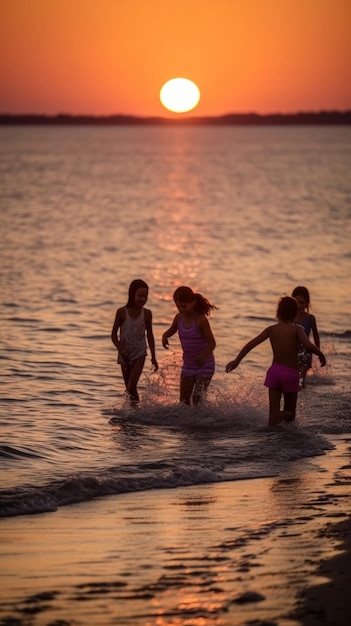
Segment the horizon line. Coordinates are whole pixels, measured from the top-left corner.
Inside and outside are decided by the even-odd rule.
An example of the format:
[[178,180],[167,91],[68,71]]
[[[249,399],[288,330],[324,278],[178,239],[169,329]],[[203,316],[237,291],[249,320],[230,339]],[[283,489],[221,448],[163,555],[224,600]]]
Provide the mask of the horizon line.
[[342,110],[334,109],[322,109],[318,111],[300,111],[293,113],[259,113],[255,112],[239,113],[229,113],[217,115],[178,117],[154,116],[143,116],[119,113],[113,114],[87,114],[61,113],[54,114],[38,113],[0,113],[0,125],[16,123],[34,123],[38,124],[53,123],[67,124],[78,123],[145,124],[195,124],[212,123],[225,124],[244,123],[251,124],[292,122],[330,124],[351,124],[351,109]]

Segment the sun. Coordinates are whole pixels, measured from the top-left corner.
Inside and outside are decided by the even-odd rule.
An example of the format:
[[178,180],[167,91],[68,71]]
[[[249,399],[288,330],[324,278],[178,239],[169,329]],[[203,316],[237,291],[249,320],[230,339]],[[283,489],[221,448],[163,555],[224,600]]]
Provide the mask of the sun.
[[198,105],[200,98],[200,91],[197,85],[191,80],[184,78],[173,78],[164,84],[160,91],[160,99],[163,106],[172,112],[181,113],[189,111],[193,109]]

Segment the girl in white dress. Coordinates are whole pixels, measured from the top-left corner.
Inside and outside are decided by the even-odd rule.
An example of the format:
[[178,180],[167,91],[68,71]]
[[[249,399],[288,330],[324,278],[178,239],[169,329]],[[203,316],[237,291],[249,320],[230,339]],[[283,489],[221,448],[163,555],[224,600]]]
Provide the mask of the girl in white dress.
[[139,395],[137,389],[137,384],[143,369],[147,353],[146,338],[148,343],[151,354],[151,359],[155,372],[158,368],[155,351],[155,344],[152,326],[152,315],[151,310],[144,308],[148,295],[149,287],[142,279],[134,279],[130,285],[128,302],[125,306],[117,309],[114,324],[112,329],[111,338],[118,351],[118,356],[117,361],[120,365],[126,388],[131,404],[134,405],[139,402]]

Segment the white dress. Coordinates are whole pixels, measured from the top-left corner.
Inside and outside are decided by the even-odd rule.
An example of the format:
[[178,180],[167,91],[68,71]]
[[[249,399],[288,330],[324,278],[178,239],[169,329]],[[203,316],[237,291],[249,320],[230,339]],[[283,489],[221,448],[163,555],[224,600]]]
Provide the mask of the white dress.
[[145,311],[143,307],[140,314],[135,320],[129,314],[127,308],[125,308],[125,320],[121,326],[120,331],[120,340],[125,347],[125,354],[118,356],[118,363],[125,365],[125,360],[127,359],[129,365],[138,358],[147,354],[145,331],[146,330],[145,323]]

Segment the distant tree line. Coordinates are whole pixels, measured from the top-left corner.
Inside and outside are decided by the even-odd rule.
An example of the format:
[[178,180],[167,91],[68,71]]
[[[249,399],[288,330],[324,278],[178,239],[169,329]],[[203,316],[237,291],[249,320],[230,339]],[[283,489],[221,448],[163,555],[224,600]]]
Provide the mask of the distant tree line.
[[129,125],[156,125],[161,126],[174,125],[264,125],[351,125],[351,111],[321,111],[319,112],[301,112],[289,114],[276,113],[272,114],[242,113],[237,114],[233,113],[220,116],[188,117],[171,118],[163,117],[140,117],[120,114],[105,116],[61,114],[51,116],[43,114],[0,114],[0,125]]

